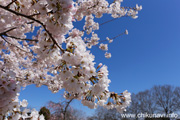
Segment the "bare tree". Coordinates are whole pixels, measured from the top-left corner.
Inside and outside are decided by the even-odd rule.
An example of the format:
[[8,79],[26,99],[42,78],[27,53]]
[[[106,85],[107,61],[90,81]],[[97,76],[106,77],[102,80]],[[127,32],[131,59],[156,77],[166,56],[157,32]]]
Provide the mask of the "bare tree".
[[120,113],[116,111],[118,110],[114,109],[108,110],[102,107],[98,107],[95,111],[95,114],[87,119],[90,120],[120,120]]
[[[121,115],[114,110],[109,110],[102,108],[104,107],[100,107],[94,112],[96,112],[94,116],[88,118],[88,120],[111,120],[128,119],[126,120],[133,119],[137,119],[135,120],[139,119],[136,117],[137,115],[142,113],[142,114],[146,113],[149,114],[162,113],[166,114],[166,115],[177,111],[180,110],[180,87],[175,87],[168,85],[159,86],[161,85],[158,86],[155,86],[152,88],[148,90],[143,91],[136,94],[132,93],[131,98],[132,101],[130,106],[126,109],[128,110],[124,113],[128,113],[133,114],[136,116],[133,118],[121,118]],[[168,118],[162,118],[165,119],[170,119]],[[150,118],[145,118],[148,119]]]
[[180,98],[180,90],[179,90],[180,88],[179,87],[175,87],[168,85],[161,86],[159,85],[160,86],[155,86],[151,89],[153,93],[153,96],[155,99],[156,104],[158,108],[157,107],[158,112],[161,112],[166,114],[166,115],[176,111],[179,110],[180,106],[179,108]]
[[155,113],[156,107],[153,96],[152,97],[152,92],[149,90],[145,90],[147,91],[140,92],[136,94],[133,93],[131,97],[132,99],[131,106],[127,109],[127,113],[132,113],[138,115],[136,114],[146,112],[150,114],[151,114]]
[[127,109],[127,113],[129,113],[138,114],[140,111],[139,103],[140,105],[140,103],[137,97],[136,98],[136,94],[132,93],[131,98],[132,101],[131,104]]
[[85,120],[85,113],[79,110],[75,109],[71,106],[70,107],[70,103],[71,103],[73,99],[70,99],[72,100],[60,102],[56,103],[51,101],[48,103],[47,108],[50,110],[51,114],[51,120]]
[[174,92],[174,96],[178,99],[176,102],[176,106],[175,107],[180,110],[180,99],[179,101],[180,97],[180,87],[176,87]]
[[[167,115],[173,113],[173,112],[177,112],[180,108],[180,87],[175,87],[168,85],[159,86],[161,85],[157,86],[155,86],[149,90],[147,90],[140,92],[136,94],[132,94],[131,99],[132,97],[132,102],[130,107],[128,108],[126,113],[129,113],[137,115],[142,113],[142,114],[146,113],[149,114],[162,113]],[[138,119],[137,116],[136,118],[132,118],[134,119]],[[145,118],[148,119],[150,118]],[[167,118],[162,118],[165,119]],[[129,119],[128,117],[127,119]],[[169,119],[168,117],[167,119]]]
[[147,91],[139,92],[136,96],[139,102],[139,107],[140,111],[139,109],[140,112],[145,112],[151,114],[153,114],[155,112],[156,108],[155,101],[154,103],[154,98],[152,94],[152,91],[150,90],[145,90]]
[[139,113],[146,113],[151,114],[155,113],[156,109],[156,107],[155,103],[153,99],[152,92],[149,90],[145,90],[147,91],[140,92],[136,94],[133,93],[131,96],[131,100],[132,100],[130,107],[129,106],[126,112],[126,113],[130,113],[135,115],[135,117],[133,118],[126,118],[129,119],[136,119],[136,120],[138,119],[137,116]]

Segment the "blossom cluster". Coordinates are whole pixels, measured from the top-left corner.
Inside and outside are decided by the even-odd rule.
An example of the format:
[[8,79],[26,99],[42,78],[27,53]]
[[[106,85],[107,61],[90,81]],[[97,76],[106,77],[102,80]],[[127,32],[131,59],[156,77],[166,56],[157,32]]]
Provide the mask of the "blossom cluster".
[[[67,99],[77,98],[76,99],[82,100],[82,104],[91,108],[95,108],[99,105],[109,109],[117,108],[118,111],[123,112],[130,103],[131,102],[130,95],[131,94],[126,91],[120,94],[115,93],[108,90],[109,83],[107,66],[100,63],[96,68],[95,57],[90,51],[93,46],[99,46],[97,47],[105,52],[105,57],[110,59],[111,55],[108,51],[108,46],[107,42],[112,43],[114,39],[118,37],[108,38],[105,40],[101,40],[95,32],[95,31],[99,29],[100,25],[94,18],[100,18],[105,14],[110,14],[115,19],[125,16],[129,16],[133,18],[137,18],[138,11],[142,10],[142,6],[130,7],[122,7],[122,0],[116,0],[112,3],[110,3],[106,0],[79,0],[75,2],[71,0],[0,0],[0,26],[1,24],[0,33],[0,95],[1,93],[0,102],[0,115],[4,116],[11,115],[12,119],[27,118],[29,110],[20,111],[20,106],[24,107],[27,105],[27,101],[19,102],[18,98],[20,86],[26,87],[28,85],[34,84],[38,87],[45,85],[53,92],[57,92],[61,89],[65,89],[64,97]],[[79,30],[73,26],[73,23],[77,21],[82,21],[85,17],[83,30]],[[43,116],[39,116],[38,112],[32,109],[30,117],[34,119],[44,119]],[[35,34],[31,38],[27,37],[27,33],[32,32]],[[127,30],[122,34],[128,34]]]
[[1,102],[0,107],[0,116],[3,116],[1,115],[6,114],[6,112],[13,109],[13,107],[18,105],[18,100],[17,96],[19,91],[20,91],[20,86],[16,83],[17,82],[13,80],[14,73],[11,71],[10,71],[6,73],[0,72],[0,79],[1,77],[0,86],[0,104]]
[[[20,85],[14,80],[13,80],[16,74],[12,71],[9,71],[5,72],[1,67],[2,71],[0,71],[0,79],[1,77],[0,84],[0,116],[0,120],[19,120],[21,118],[23,119],[28,118],[32,118],[34,120],[41,119],[39,120],[44,120],[44,116],[43,115],[39,115],[38,111],[37,111],[34,109],[30,111],[30,110],[25,108],[22,112],[20,109],[22,107],[27,107],[27,104],[28,106],[27,100],[19,101],[18,97],[19,95],[20,89]],[[9,117],[4,117],[7,116]],[[29,113],[31,114],[28,114]]]

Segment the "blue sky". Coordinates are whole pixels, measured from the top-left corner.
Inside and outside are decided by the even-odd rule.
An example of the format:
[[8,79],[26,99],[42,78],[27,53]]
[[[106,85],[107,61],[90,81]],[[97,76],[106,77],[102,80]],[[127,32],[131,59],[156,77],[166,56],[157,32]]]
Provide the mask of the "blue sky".
[[[124,0],[122,6],[135,6],[136,3],[143,6],[143,10],[139,12],[139,19],[134,19],[125,17],[104,25],[99,28],[101,29],[97,32],[103,41],[107,36],[113,37],[122,32],[126,29],[128,29],[130,35],[124,35],[118,38],[112,43],[109,46],[109,50],[112,54],[112,59],[104,59],[104,52],[94,47],[91,52],[96,56],[96,63],[102,63],[108,65],[109,75],[110,80],[111,78],[110,88],[109,86],[110,91],[121,92],[125,90],[136,93],[144,90],[149,89],[155,85],[160,85],[169,84],[175,86],[180,86],[180,6],[179,8],[180,2],[179,0]],[[29,105],[38,109],[50,100],[57,102],[61,99],[62,90],[56,94],[52,94],[46,87],[38,88],[34,87],[36,86],[31,85],[21,92],[20,99],[26,99],[29,101]],[[88,109],[87,107],[83,107],[78,101],[75,101],[71,104],[76,108],[81,109],[87,113],[89,116],[93,111]],[[98,22],[103,23],[101,22],[109,20],[112,18],[105,16]],[[82,27],[81,23],[76,23],[75,26]]]

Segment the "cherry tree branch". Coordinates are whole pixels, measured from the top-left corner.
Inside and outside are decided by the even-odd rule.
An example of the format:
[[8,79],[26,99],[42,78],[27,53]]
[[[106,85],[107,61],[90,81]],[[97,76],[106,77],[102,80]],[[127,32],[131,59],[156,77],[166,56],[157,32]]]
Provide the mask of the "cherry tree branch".
[[36,39],[30,39],[24,38],[20,38],[13,36],[8,35],[7,33],[17,28],[18,27],[15,27],[11,28],[1,33],[0,32],[0,36],[4,36],[8,37],[19,40],[23,40],[30,41],[34,41],[38,42],[38,40]]
[[29,52],[28,52],[13,44],[6,40],[3,36],[3,35],[8,37],[7,33],[17,28],[18,27],[12,27],[14,28],[10,28],[10,29],[5,31],[5,32],[0,33],[0,37],[9,44],[27,53],[31,53]]
[[17,12],[4,6],[0,5],[0,9],[1,8],[14,14],[18,16],[21,16],[30,20],[34,21],[38,23],[42,26],[49,36],[55,45],[57,45],[57,46],[62,52],[63,53],[64,53],[64,49],[60,47],[56,40],[54,39],[51,33],[47,30],[46,25],[45,25],[40,21],[30,16],[28,16],[24,14]]
[[[41,15],[41,13],[36,13],[29,16],[30,17],[35,17],[33,16]],[[50,11],[45,14],[49,15],[47,14],[53,14],[55,12],[52,11]]]
[[68,108],[70,104],[75,98],[72,98],[72,99],[68,101],[64,111],[64,120],[66,120],[66,116],[67,108]]
[[39,41],[36,39],[32,39],[20,38],[12,36],[6,35],[5,36],[19,40],[34,41],[37,42]]
[[18,0],[12,0],[12,2],[11,2],[5,7],[9,8],[10,6],[11,5]]
[[1,38],[9,44],[23,51],[23,52],[30,53],[32,52],[28,52],[17,46],[13,44],[8,41],[1,35]]
[[128,15],[125,15],[115,18],[112,19],[104,22],[98,25],[101,26],[108,23],[116,20],[122,17],[128,17]]
[[12,28],[11,28],[1,33],[0,32],[0,36],[3,35],[7,34],[7,32],[9,32],[17,28],[18,27],[14,27]]
[[112,39],[113,40],[120,36],[127,33],[124,32],[119,34],[118,35],[110,39]]

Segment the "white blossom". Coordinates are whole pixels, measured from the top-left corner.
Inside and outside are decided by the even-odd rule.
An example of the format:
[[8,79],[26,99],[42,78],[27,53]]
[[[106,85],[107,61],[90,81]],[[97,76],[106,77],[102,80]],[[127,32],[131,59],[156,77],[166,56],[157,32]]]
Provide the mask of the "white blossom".
[[127,36],[128,34],[128,30],[126,28],[125,33]]
[[107,51],[108,49],[108,45],[106,44],[101,43],[99,47],[102,51],[103,50]]
[[105,56],[107,58],[111,58],[111,53],[107,53],[106,51]]
[[22,107],[27,107],[28,103],[27,100],[23,99],[22,103],[21,101],[20,104]]
[[[129,8],[125,8],[121,6],[122,0],[116,0],[112,3],[110,3],[106,0],[79,0],[75,2],[72,0],[20,0],[15,1],[9,0],[0,0],[0,12],[1,16],[0,21],[0,66],[0,116],[6,115],[12,113],[12,118],[16,120],[22,117],[23,119],[30,118],[33,120],[38,120],[36,119],[44,120],[44,116],[38,114],[38,111],[25,109],[24,111],[21,111],[20,107],[27,107],[28,103],[26,99],[20,102],[18,98],[21,86],[25,87],[29,85],[34,84],[38,87],[45,85],[54,93],[62,89],[65,89],[64,97],[67,99],[71,99],[75,97],[77,99],[82,100],[82,104],[92,109],[96,108],[99,105],[109,109],[116,108],[120,111],[124,111],[131,101],[130,94],[126,91],[113,103],[106,101],[109,99],[113,99],[117,94],[108,91],[108,87],[111,80],[107,79],[109,73],[106,66],[101,63],[96,67],[95,58],[90,49],[96,46],[105,51],[108,51],[108,44],[103,43],[96,32],[102,24],[100,24],[95,20],[106,14],[110,14],[114,18],[119,18],[123,16],[129,16],[133,18],[137,18],[138,11],[142,10],[142,6],[136,5],[135,9]],[[84,24],[82,30],[74,27],[74,22],[83,20],[85,18]],[[32,39],[27,39],[27,33],[31,32],[36,32]],[[112,53],[105,52],[105,57],[110,58]],[[106,42],[112,43],[114,41],[107,37]],[[121,100],[124,96],[126,100],[120,104]],[[127,29],[124,34],[128,34]],[[26,114],[30,111],[30,115]]]

